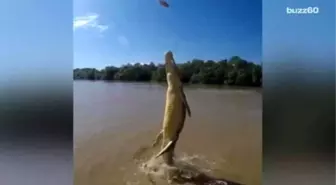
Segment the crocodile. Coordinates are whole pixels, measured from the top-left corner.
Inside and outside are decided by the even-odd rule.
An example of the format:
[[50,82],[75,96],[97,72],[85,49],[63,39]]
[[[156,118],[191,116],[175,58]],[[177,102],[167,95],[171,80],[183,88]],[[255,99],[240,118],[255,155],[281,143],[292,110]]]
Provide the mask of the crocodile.
[[181,75],[179,70],[176,65],[172,52],[168,51],[165,55],[165,61],[166,77],[168,86],[166,94],[166,100],[164,116],[163,121],[163,125],[162,129],[156,137],[155,141],[152,145],[154,148],[160,141],[162,142],[161,151],[154,157],[156,158],[162,155],[165,163],[169,165],[173,165],[173,160],[174,150],[180,134],[184,126],[185,118],[187,113],[190,118],[191,114],[191,111],[188,103],[183,89],[183,85],[181,81]]

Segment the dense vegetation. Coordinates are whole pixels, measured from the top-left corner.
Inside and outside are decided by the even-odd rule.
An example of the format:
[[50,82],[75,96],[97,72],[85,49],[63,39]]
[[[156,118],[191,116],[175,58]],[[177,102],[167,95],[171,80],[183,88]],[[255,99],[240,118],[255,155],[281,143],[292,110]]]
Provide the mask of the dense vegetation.
[[[184,83],[201,84],[221,84],[243,86],[261,86],[262,82],[262,70],[261,65],[249,62],[236,56],[228,60],[214,61],[210,60],[206,61],[197,59],[180,64],[177,64],[181,71],[182,75],[182,80]],[[110,81],[114,80],[121,81],[136,81],[141,82],[150,81],[165,82],[165,72],[164,65],[155,65],[154,63],[146,64],[140,64],[138,63],[133,65],[129,64],[119,67],[109,66],[102,70],[91,68],[74,69],[74,79],[77,80],[81,79],[86,80],[106,80]]]

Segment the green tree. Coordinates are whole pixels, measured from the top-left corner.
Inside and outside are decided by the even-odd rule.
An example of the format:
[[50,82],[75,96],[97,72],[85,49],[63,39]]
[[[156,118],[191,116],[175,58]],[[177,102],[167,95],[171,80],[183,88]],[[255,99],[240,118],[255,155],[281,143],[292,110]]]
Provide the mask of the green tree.
[[[216,61],[210,60],[205,61],[200,59],[194,59],[177,65],[181,73],[181,80],[183,83],[202,84],[220,84],[243,86],[262,86],[262,66],[245,60],[236,55],[227,60]],[[73,74],[73,78],[76,80],[107,80],[130,81],[151,81],[162,82],[166,81],[165,67],[161,64],[156,66],[152,61],[148,64],[142,64],[138,63],[134,64],[127,64],[120,67],[108,66],[101,70],[94,69],[90,68],[74,69]]]

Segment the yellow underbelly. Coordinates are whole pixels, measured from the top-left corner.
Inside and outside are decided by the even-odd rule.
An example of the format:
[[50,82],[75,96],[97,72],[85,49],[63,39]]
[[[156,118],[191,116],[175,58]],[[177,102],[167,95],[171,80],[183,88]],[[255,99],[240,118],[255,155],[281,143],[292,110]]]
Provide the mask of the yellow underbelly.
[[180,129],[183,123],[184,119],[183,120],[184,117],[183,112],[185,115],[185,111],[183,111],[184,106],[183,105],[181,98],[179,95],[173,92],[169,91],[167,91],[166,103],[165,112],[163,123],[164,139],[174,139],[175,136]]

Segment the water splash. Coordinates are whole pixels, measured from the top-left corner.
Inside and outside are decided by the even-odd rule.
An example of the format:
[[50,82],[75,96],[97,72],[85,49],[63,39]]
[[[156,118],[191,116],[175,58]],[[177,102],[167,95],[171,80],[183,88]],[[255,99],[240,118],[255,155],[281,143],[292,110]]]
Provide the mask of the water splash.
[[218,179],[207,175],[215,170],[216,162],[208,160],[203,156],[199,155],[195,155],[189,156],[185,154],[181,156],[174,159],[174,165],[172,166],[165,164],[162,158],[152,158],[147,161],[142,162],[139,166],[139,170],[143,173],[147,175],[148,179],[152,184],[156,184],[161,181],[165,181],[169,184],[188,185],[241,185],[241,184],[224,179]]

